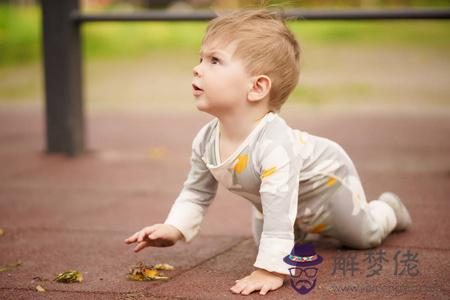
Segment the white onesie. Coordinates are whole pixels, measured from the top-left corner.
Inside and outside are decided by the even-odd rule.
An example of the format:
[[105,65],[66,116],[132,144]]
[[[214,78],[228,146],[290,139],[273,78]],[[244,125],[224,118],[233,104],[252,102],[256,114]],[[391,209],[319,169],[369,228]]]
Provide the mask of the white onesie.
[[206,210],[215,196],[219,182],[230,191],[250,201],[253,205],[253,224],[260,222],[260,229],[254,229],[254,237],[259,247],[258,254],[253,266],[287,275],[289,266],[283,262],[283,257],[290,253],[295,241],[304,238],[306,232],[315,233],[340,239],[344,244],[357,248],[366,248],[375,245],[391,231],[392,221],[386,226],[386,214],[390,213],[383,204],[374,206],[371,211],[353,163],[342,147],[333,141],[291,128],[287,124],[277,113],[268,112],[232,155],[221,163],[219,153],[220,122],[216,117],[206,124],[198,133],[192,142],[191,170],[164,223],[175,226],[183,233],[185,242],[190,242],[198,233]]

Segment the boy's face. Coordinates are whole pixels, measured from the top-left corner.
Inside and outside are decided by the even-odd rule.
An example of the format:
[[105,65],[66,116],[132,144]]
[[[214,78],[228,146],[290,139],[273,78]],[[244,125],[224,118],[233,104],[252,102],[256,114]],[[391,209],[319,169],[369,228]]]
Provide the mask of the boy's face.
[[251,77],[246,71],[241,61],[235,57],[232,57],[237,47],[237,42],[235,41],[219,48],[217,43],[211,42],[203,44],[200,53],[200,63],[193,68],[193,83],[192,81],[193,94],[197,100],[196,105],[198,110],[206,112],[216,116],[225,112],[229,112],[246,104],[248,93],[252,85]]

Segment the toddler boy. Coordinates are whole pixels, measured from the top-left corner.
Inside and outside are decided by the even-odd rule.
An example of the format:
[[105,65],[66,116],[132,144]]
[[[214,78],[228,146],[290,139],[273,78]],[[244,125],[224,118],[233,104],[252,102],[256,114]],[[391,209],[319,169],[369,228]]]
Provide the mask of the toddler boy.
[[357,172],[352,161],[342,147],[333,141],[291,128],[278,114],[281,107],[297,84],[299,79],[300,46],[279,13],[266,9],[253,10],[243,10],[216,18],[210,22],[202,42],[200,62],[193,70],[193,92],[198,110],[208,113],[215,117],[198,132],[192,143],[191,169],[183,188],[163,224],[156,224],[144,228],[125,240],[126,244],[137,242],[136,252],[148,246],[170,247],[178,240],[189,242],[197,235],[206,210],[215,196],[219,182],[229,190],[250,201],[253,205],[252,231],[255,242],[259,249],[254,265],[257,269],[249,275],[237,281],[230,291],[247,295],[256,290],[263,294],[281,287],[289,272],[282,258],[289,254],[295,242],[303,240],[308,232],[338,239],[343,245],[358,249],[366,249],[378,246],[389,233],[395,230],[404,230],[411,226],[410,214],[397,195],[389,192],[383,193],[379,198],[368,203]]

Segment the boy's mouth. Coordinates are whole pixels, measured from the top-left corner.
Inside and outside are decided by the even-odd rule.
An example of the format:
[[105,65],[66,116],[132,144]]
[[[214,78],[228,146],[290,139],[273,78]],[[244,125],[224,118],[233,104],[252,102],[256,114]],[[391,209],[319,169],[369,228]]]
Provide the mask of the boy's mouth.
[[203,91],[202,89],[195,84],[192,84],[192,86],[194,90]]
[[202,95],[204,91],[199,87],[195,84],[192,84],[193,91],[193,95],[197,97],[197,96],[201,96]]

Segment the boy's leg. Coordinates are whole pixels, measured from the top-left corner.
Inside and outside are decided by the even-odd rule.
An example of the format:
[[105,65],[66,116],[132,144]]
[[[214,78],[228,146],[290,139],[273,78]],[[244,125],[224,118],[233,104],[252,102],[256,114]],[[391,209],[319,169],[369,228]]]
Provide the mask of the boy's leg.
[[343,245],[353,248],[360,249],[366,249],[378,246],[393,230],[396,225],[396,217],[393,209],[385,202],[378,200],[374,200],[368,203],[366,200],[364,192],[358,176],[350,175],[342,181],[338,183],[340,186],[332,196],[328,204],[328,208],[331,216],[330,221],[330,235],[340,240]]
[[[335,150],[335,164],[330,164],[332,171],[322,167],[317,170],[313,169],[311,172],[317,171],[323,176],[323,180],[317,180],[311,189],[305,182],[301,198],[299,196],[299,226],[306,231],[338,239],[343,245],[354,248],[361,249],[371,248],[379,245],[382,241],[394,228],[397,222],[394,210],[386,202],[377,200],[367,203],[363,188],[353,162],[343,148],[335,142],[325,138],[317,138],[318,142],[325,144],[327,148]],[[331,176],[326,176],[327,171]]]
[[305,241],[306,237],[307,239],[308,234],[307,232],[302,230],[299,226],[298,224],[298,220],[297,219],[294,225],[294,241],[295,243]]

